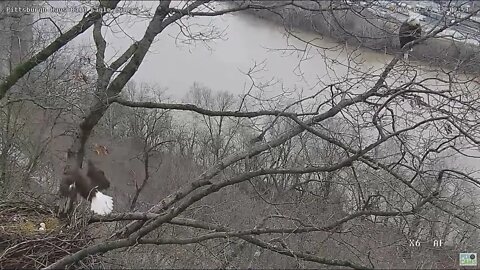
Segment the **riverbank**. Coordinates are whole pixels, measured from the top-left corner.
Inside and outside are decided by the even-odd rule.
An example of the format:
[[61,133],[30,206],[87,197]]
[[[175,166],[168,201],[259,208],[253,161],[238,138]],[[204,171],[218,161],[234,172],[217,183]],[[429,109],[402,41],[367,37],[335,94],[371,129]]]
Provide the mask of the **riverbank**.
[[[319,12],[302,9],[295,7],[289,6],[275,9],[274,13],[268,10],[247,10],[245,13],[285,26],[289,31],[298,30],[312,32],[346,43],[350,46],[359,46],[391,54],[399,53],[398,29],[402,22],[395,19],[390,16],[383,16],[365,9]],[[430,39],[418,44],[410,54],[410,59],[427,63],[432,65],[461,70],[470,73],[480,72],[480,46],[447,38],[437,37],[439,38]],[[268,1],[269,5],[274,5],[276,1]]]

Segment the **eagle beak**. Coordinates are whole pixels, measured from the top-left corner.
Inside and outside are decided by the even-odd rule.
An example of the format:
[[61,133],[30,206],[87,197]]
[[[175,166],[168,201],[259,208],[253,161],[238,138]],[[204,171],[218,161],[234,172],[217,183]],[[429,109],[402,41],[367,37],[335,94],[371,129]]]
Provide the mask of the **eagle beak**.
[[75,187],[75,183],[71,184],[69,187],[69,191],[73,190]]

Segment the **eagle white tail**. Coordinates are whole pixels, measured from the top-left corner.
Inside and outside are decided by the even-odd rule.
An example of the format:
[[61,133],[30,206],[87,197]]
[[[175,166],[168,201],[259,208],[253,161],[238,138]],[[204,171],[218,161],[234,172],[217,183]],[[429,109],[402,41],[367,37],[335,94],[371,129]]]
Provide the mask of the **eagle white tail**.
[[91,210],[95,213],[101,215],[106,215],[111,213],[113,209],[113,202],[112,197],[106,195],[98,191],[97,191],[93,197],[92,196],[91,205]]

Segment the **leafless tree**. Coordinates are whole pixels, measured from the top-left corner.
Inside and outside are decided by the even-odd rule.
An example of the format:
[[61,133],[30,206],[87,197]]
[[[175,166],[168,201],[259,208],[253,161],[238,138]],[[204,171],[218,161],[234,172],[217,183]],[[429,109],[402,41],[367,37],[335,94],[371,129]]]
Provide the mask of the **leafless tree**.
[[[56,39],[30,59],[18,65],[0,85],[0,98],[5,98],[9,90],[22,77],[92,25],[96,49],[94,90],[84,104],[87,108],[82,119],[77,119],[73,140],[68,149],[67,164],[81,165],[92,133],[104,124],[108,134],[114,135],[121,126],[130,136],[142,139],[143,182],[136,182],[134,195],[129,208],[135,210],[140,193],[154,176],[150,174],[151,154],[167,141],[181,143],[177,148],[171,147],[171,156],[190,156],[193,166],[184,165],[191,175],[177,182],[168,174],[149,211],[116,213],[105,217],[94,216],[89,222],[131,222],[100,242],[63,258],[46,268],[63,267],[90,255],[131,247],[153,245],[152,252],[160,250],[173,256],[157,256],[156,261],[163,267],[319,267],[379,268],[394,267],[438,267],[446,263],[444,254],[460,249],[473,248],[479,236],[477,195],[480,184],[475,169],[462,164],[463,160],[477,161],[480,129],[478,78],[465,72],[464,61],[445,69],[402,61],[402,53],[414,46],[430,42],[454,24],[441,21],[420,38],[397,52],[379,70],[359,63],[355,51],[338,45],[326,48],[303,38],[291,28],[285,14],[298,19],[291,11],[323,14],[331,24],[347,27],[338,15],[350,12],[369,20],[368,9],[337,1],[239,2],[229,7],[206,1],[161,1],[151,16],[143,37],[111,61],[106,61],[107,42],[102,31],[117,18],[112,14],[89,12],[70,30],[62,31]],[[289,37],[302,41],[305,46],[284,49],[302,55],[298,70],[311,52],[323,56],[329,70],[330,80],[320,80],[308,94],[279,87],[278,94],[270,97],[265,89],[276,85],[259,81],[247,72],[252,84],[243,96],[237,98],[225,92],[218,93],[194,83],[189,103],[178,103],[123,94],[125,88],[145,58],[156,36],[173,24],[180,25],[180,32],[191,41],[205,42],[218,36],[218,31],[196,33],[191,21],[196,17],[212,17],[245,10],[261,11],[279,16],[286,26]],[[331,56],[329,52],[348,51],[345,61]],[[435,239],[445,241],[445,247],[439,252],[432,243]],[[101,1],[100,6],[114,8],[120,1]],[[119,108],[133,114],[120,120]],[[377,28],[382,19],[377,15],[371,21]],[[199,118],[194,127],[186,128],[185,123]],[[175,140],[168,137],[179,131],[183,136]],[[465,20],[477,14],[477,9],[459,20]],[[181,111],[186,122],[175,118]],[[422,249],[416,249],[415,243],[422,243]],[[397,255],[387,262],[385,256]],[[254,127],[260,132],[252,135]]]

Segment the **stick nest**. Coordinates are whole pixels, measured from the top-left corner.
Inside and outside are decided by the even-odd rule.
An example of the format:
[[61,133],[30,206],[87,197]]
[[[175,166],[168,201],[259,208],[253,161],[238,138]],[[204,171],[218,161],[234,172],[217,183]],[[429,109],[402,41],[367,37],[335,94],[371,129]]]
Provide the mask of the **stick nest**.
[[[93,243],[93,238],[88,235],[87,228],[85,220],[70,220],[68,223],[57,218],[54,211],[51,207],[34,202],[22,201],[24,202],[10,202],[0,201],[0,269],[29,269],[46,267],[52,263]],[[70,267],[67,269],[82,268],[99,268],[100,260],[95,256],[90,256]],[[45,226],[40,226],[43,222]]]

